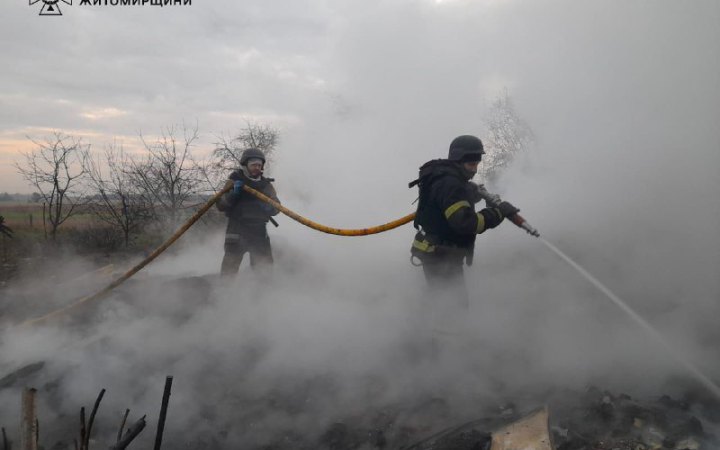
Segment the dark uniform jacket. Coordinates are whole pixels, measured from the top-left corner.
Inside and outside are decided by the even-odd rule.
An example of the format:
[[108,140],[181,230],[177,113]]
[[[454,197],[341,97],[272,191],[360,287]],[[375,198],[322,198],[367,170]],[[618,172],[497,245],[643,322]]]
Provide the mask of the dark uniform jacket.
[[[243,191],[237,195],[231,191],[222,196],[216,205],[219,210],[225,213],[228,219],[226,234],[236,234],[246,232],[250,230],[264,230],[271,216],[278,214],[278,210],[247,192]],[[226,186],[232,185],[235,180],[243,180],[247,186],[254,189],[279,202],[276,192],[271,183],[272,179],[261,176],[259,180],[254,180],[246,176],[242,170],[236,170],[230,176]]]
[[463,250],[466,257],[470,256],[474,247],[476,236],[488,229],[496,227],[503,219],[499,211],[493,208],[486,208],[476,213],[474,205],[481,200],[474,183],[469,182],[468,177],[459,163],[446,160],[433,160],[423,165],[420,169],[419,178],[410,185],[418,184],[420,191],[415,226],[420,229],[413,244],[413,254],[419,256],[440,253],[436,250],[451,248]]

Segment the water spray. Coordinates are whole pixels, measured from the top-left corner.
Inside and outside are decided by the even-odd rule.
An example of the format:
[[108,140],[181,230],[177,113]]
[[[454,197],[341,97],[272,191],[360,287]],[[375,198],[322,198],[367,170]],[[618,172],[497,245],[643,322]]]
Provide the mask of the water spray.
[[[539,236],[539,232],[533,227],[518,213],[508,218],[511,222],[523,229],[529,234],[537,238],[547,247],[566,262],[603,293],[617,306],[629,316],[649,334],[679,363],[692,374],[695,379],[720,400],[720,387],[690,361],[684,357],[674,348],[670,345],[662,335],[626,303],[576,262],[552,244],[545,239]],[[495,207],[503,201],[499,195],[490,193],[481,183],[478,187],[478,193],[490,207]]]
[[543,244],[574,268],[585,278],[603,293],[617,306],[653,337],[673,358],[690,372],[698,382],[706,388],[720,400],[720,387],[697,368],[694,364],[684,357],[674,348],[668,343],[662,335],[626,303],[576,262],[552,244],[543,238],[539,238]]

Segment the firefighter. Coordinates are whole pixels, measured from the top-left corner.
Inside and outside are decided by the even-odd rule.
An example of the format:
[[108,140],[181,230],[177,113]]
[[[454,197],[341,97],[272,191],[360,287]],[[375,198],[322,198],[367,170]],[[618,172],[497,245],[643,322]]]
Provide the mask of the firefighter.
[[225,252],[221,267],[221,276],[231,276],[237,273],[245,253],[249,253],[251,268],[256,269],[268,269],[273,263],[272,249],[267,231],[267,222],[278,213],[277,209],[255,197],[242,189],[245,185],[261,192],[274,200],[279,202],[276,192],[272,184],[274,180],[263,176],[266,159],[262,151],[254,148],[250,148],[243,151],[240,162],[240,169],[231,173],[225,187],[232,185],[232,190],[222,196],[216,205],[228,218],[224,247]]
[[478,165],[484,152],[481,139],[470,135],[461,135],[451,142],[447,159],[438,159],[427,162],[420,169],[419,178],[409,184],[419,186],[419,199],[414,225],[418,230],[411,248],[412,260],[420,260],[426,280],[434,296],[452,297],[450,301],[463,309],[470,307],[463,274],[463,260],[469,267],[472,263],[475,239],[477,235],[496,227],[507,217],[517,213],[518,209],[507,202],[501,202],[496,209],[489,207],[476,211],[475,204],[481,200],[476,184],[470,181],[476,174]]

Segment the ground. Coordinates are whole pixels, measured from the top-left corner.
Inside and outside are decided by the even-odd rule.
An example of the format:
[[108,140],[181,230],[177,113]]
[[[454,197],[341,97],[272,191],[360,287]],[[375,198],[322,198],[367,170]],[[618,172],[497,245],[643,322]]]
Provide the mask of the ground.
[[[95,447],[109,446],[117,432],[120,411],[131,407],[130,424],[146,413],[148,425],[136,445],[150,445],[156,428],[163,372],[176,376],[164,441],[166,448],[219,449],[359,449],[472,450],[482,449],[488,432],[542,405],[549,406],[551,435],[557,450],[718,449],[717,430],[720,425],[720,403],[687,379],[675,380],[672,396],[659,392],[641,397],[606,390],[602,387],[568,388],[546,385],[517,388],[496,380],[496,391],[478,391],[471,384],[421,384],[405,391],[401,386],[414,384],[432,364],[409,348],[399,349],[393,361],[401,370],[377,368],[350,373],[320,364],[305,365],[278,360],[272,333],[248,333],[242,340],[206,348],[196,341],[209,331],[197,328],[209,310],[222,309],[221,299],[214,298],[219,280],[215,276],[178,278],[154,276],[130,280],[107,299],[83,308],[60,322],[72,332],[42,331],[72,344],[60,353],[52,351],[43,358],[11,369],[10,361],[18,359],[14,333],[6,331],[1,342],[12,356],[1,362],[0,400],[4,406],[1,416],[10,432],[15,429],[20,393],[24,386],[38,387],[41,442],[45,448],[72,448],[72,438],[78,434],[77,412],[82,404],[88,412],[94,398],[88,398],[87,386],[101,382],[108,391],[94,427]],[[35,290],[6,288],[3,292],[21,300],[24,307],[4,309],[13,313],[3,318],[4,325],[42,310],[42,287]],[[84,289],[101,287],[113,274],[98,273],[67,287],[70,298]],[[158,295],[166,296],[162,305],[148,300]],[[170,336],[171,341],[158,341],[160,335]],[[203,353],[189,359],[200,348]]]

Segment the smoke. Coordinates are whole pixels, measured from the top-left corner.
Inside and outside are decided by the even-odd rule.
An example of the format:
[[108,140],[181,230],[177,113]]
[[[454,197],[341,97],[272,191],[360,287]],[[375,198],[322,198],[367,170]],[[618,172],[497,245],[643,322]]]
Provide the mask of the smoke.
[[[719,144],[720,86],[717,82],[720,7],[714,2],[537,2],[405,1],[314,6],[325,22],[312,30],[329,38],[313,55],[313,76],[320,72],[324,81],[307,90],[294,85],[286,108],[300,119],[285,125],[273,173],[282,203],[320,223],[353,229],[384,223],[412,211],[416,191],[405,188],[424,161],[443,156],[451,139],[462,133],[483,134],[482,117],[491,97],[507,86],[519,112],[534,129],[539,142],[491,188],[521,208],[523,215],[549,239],[622,297],[712,378],[720,377],[716,355],[720,260],[717,218],[720,212]],[[205,442],[250,448],[298,435],[319,436],[330,424],[351,418],[371,424],[374,412],[396,408],[407,423],[422,423],[412,408],[431,398],[445,398],[452,412],[432,422],[473,419],[480,407],[531,391],[538,403],[547,388],[595,385],[650,395],[679,389],[673,380],[688,377],[643,331],[539,242],[507,223],[478,237],[475,264],[465,270],[471,300],[468,341],[430,360],[423,313],[425,286],[420,270],[409,265],[410,225],[378,236],[347,238],[323,235],[282,217],[279,228],[269,228],[277,263],[270,283],[257,279],[245,261],[238,278],[226,284],[216,277],[222,255],[222,231],[213,229],[195,233],[177,252],[163,256],[111,296],[84,311],[69,325],[7,330],[0,337],[0,374],[42,359],[46,366],[27,380],[41,387],[41,422],[71,430],[80,405],[90,406],[100,388],[107,388],[97,432],[112,437],[124,407],[132,408],[131,421],[143,414],[156,418],[165,374],[175,376],[167,429],[169,442]],[[15,425],[19,387],[0,390],[0,423]],[[68,290],[47,299],[48,306],[65,304],[73,298]],[[268,102],[281,113],[282,101],[274,94]],[[141,438],[148,444],[153,426]]]

